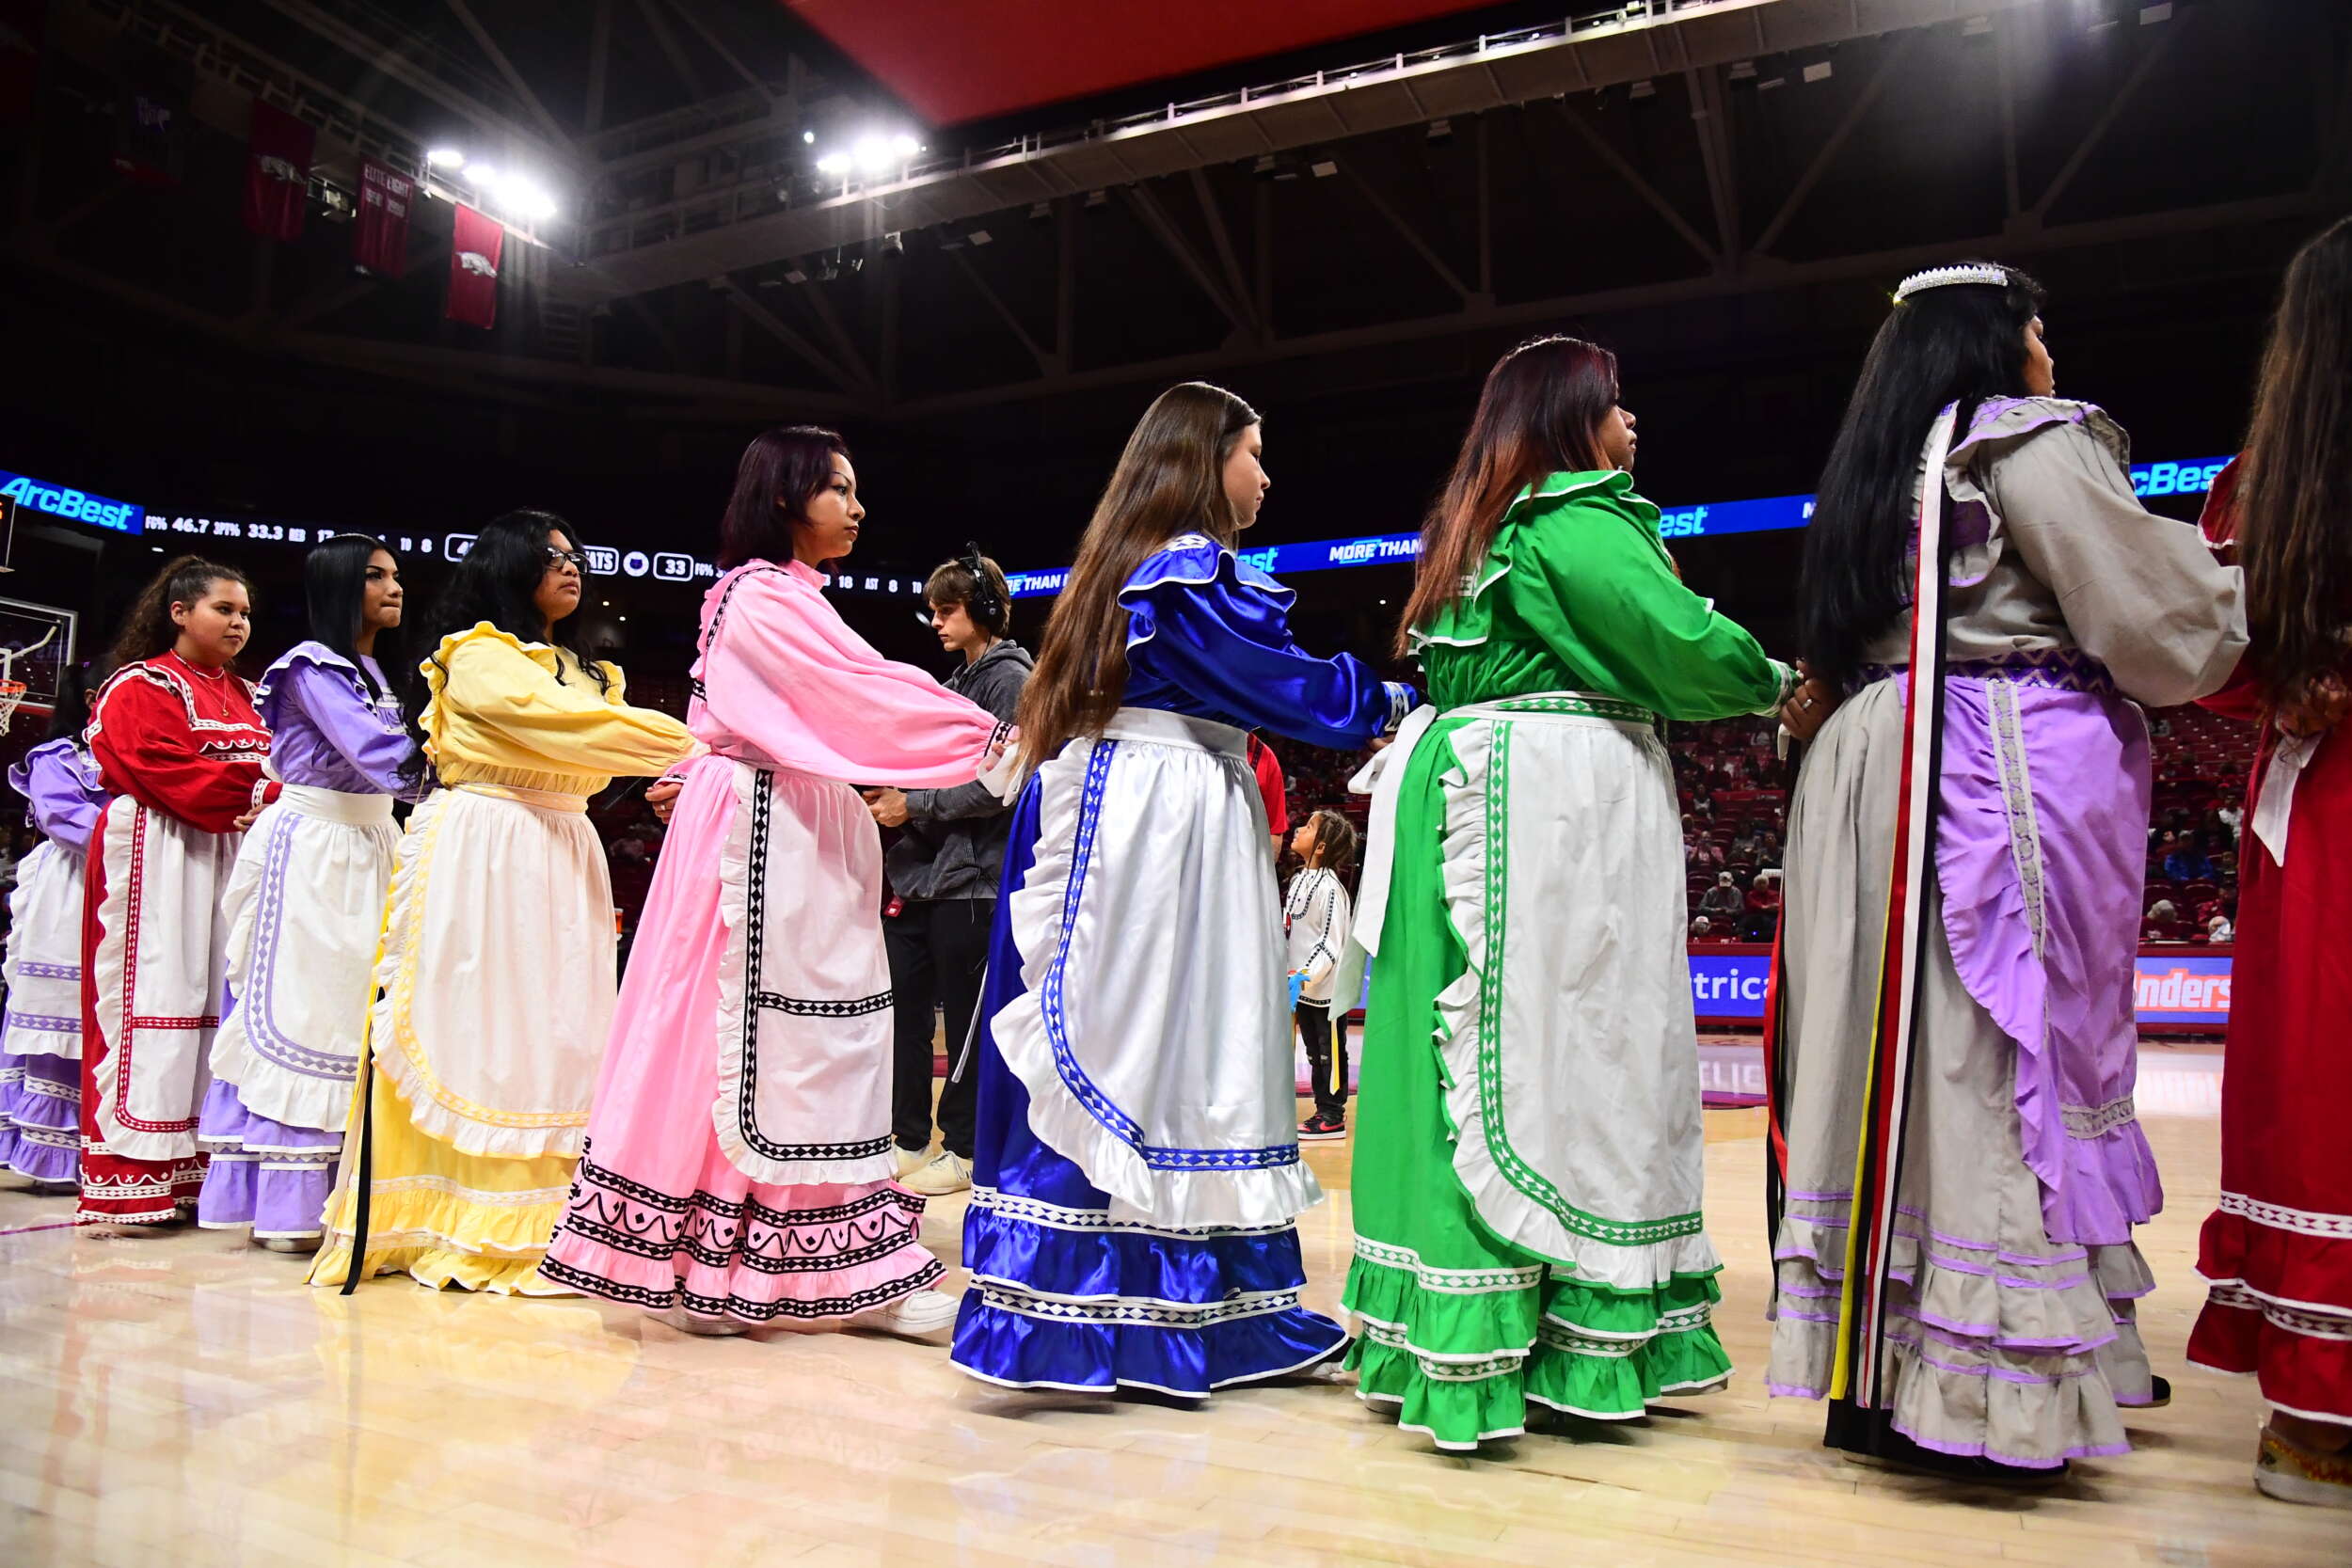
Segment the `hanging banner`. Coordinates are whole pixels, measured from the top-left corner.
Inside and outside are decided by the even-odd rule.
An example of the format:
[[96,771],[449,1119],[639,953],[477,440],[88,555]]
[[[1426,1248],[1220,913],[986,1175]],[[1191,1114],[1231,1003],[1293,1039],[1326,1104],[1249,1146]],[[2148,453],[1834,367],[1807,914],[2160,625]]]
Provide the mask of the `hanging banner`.
[[251,106],[244,215],[245,227],[260,237],[283,242],[298,238],[302,229],[315,135],[311,127],[295,117],[256,98]]
[[497,285],[502,249],[503,230],[502,225],[469,207],[458,203],[455,208],[445,315],[449,319],[489,330],[495,324],[497,302]]
[[0,126],[28,123],[34,117],[40,58],[47,20],[47,0],[0,0]]
[[354,261],[360,267],[390,279],[404,277],[406,265],[409,214],[417,192],[414,181],[370,159],[362,162],[358,210],[354,230]]
[[190,133],[188,106],[193,77],[186,66],[134,37],[121,41],[123,85],[117,90],[115,170],[135,182],[159,187],[177,186],[183,179],[186,139]]

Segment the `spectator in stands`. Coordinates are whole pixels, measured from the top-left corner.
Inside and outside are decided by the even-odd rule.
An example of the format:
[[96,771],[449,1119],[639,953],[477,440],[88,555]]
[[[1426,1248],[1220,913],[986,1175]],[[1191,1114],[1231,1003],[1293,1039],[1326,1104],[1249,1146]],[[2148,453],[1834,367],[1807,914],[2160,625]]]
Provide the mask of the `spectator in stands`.
[[1731,872],[1724,871],[1718,874],[1715,885],[1703,895],[1700,905],[1701,913],[1712,917],[1723,917],[1728,922],[1735,922],[1745,907],[1744,899],[1736,886]]
[[2213,944],[2226,944],[2233,942],[2234,928],[2227,914],[2215,913],[2206,924],[2206,941]]
[[2184,882],[2212,879],[2215,874],[2213,863],[2200,851],[2194,833],[2183,833],[2171,852],[2166,855],[2163,864],[2166,877],[2171,880]]
[[1729,860],[1753,865],[1760,863],[1760,841],[1752,827],[1743,826],[1732,842],[1729,851]]
[[1690,928],[1690,939],[1694,942],[1710,940],[1711,923],[1706,915],[1696,916],[1692,922]]
[[[898,1179],[912,1192],[936,1197],[968,1189],[976,1132],[977,1072],[951,1075],[939,1090],[936,1112],[941,1151],[927,1158],[934,1118],[933,1001],[938,1000],[945,1046],[951,1065],[962,1052],[978,1001],[1010,818],[1007,808],[986,785],[974,782],[938,789],[869,789],[864,793],[877,824],[904,830],[887,853],[886,873],[898,908],[882,925],[894,995],[893,1135],[898,1149],[914,1158]],[[944,650],[961,660],[943,684],[1009,724],[1033,664],[1030,653],[1010,637],[1010,592],[999,566],[974,547],[933,570],[924,585],[930,621]]]
[[2239,842],[2243,818],[2242,809],[2234,800],[2221,805],[2215,814],[2228,832],[2233,847]]

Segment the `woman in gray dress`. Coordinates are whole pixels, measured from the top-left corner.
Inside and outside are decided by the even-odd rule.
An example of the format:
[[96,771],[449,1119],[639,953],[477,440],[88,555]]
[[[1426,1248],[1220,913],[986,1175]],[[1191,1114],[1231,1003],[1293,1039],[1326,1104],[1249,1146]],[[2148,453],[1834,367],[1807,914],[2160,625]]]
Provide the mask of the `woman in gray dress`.
[[[1915,1468],[1998,1481],[2057,1476],[2071,1459],[2128,1449],[2117,1407],[2162,1402],[2133,1323],[2132,1304],[2153,1281],[2131,1237],[2162,1203],[2153,1160],[2135,1117],[2134,963],[2150,797],[2147,730],[2137,705],[2185,703],[2222,685],[2246,643],[2238,571],[2216,564],[2193,528],[2148,514],[2133,497],[2124,433],[2097,406],[2056,398],[2035,283],[2014,270],[1977,262],[1907,278],[1871,350],[1825,472],[1806,546],[1802,618],[1812,674],[1845,698],[1809,747],[1790,812],[1779,1008],[1772,1032],[1776,1323],[1769,1378],[1772,1393],[1832,1400],[1827,1445]],[[1911,670],[1938,671],[1914,703]]]

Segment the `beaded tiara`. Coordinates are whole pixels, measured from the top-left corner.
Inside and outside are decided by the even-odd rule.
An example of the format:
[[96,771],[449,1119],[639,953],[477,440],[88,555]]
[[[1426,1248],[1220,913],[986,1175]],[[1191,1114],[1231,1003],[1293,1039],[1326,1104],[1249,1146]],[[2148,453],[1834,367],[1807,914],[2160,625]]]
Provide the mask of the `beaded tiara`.
[[2006,286],[2010,278],[2005,267],[1988,263],[1968,263],[1930,269],[1914,274],[1902,280],[1895,291],[1894,299],[1899,303],[1916,293],[1936,288],[1964,284]]

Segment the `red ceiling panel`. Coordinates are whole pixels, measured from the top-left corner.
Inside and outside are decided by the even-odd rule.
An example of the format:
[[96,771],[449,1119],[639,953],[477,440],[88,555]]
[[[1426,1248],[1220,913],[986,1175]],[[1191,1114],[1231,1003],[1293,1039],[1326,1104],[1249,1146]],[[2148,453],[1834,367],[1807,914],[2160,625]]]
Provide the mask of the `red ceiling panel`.
[[1386,29],[1479,7],[1480,0],[1189,0],[1182,4],[1154,4],[1150,0],[782,0],[936,127],[954,124]]

